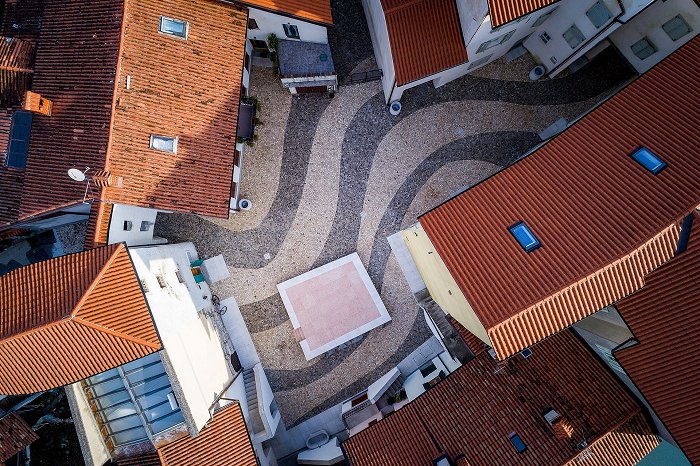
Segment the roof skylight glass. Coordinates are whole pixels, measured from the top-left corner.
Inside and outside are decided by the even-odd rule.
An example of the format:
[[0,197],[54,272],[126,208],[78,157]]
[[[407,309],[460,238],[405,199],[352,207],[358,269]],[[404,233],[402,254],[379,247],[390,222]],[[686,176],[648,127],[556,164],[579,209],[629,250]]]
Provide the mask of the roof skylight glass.
[[518,242],[523,248],[528,253],[533,251],[542,245],[530,229],[525,223],[521,221],[510,227],[509,230]]
[[641,147],[631,154],[632,158],[643,166],[655,175],[661,172],[667,165],[662,159],[645,147]]

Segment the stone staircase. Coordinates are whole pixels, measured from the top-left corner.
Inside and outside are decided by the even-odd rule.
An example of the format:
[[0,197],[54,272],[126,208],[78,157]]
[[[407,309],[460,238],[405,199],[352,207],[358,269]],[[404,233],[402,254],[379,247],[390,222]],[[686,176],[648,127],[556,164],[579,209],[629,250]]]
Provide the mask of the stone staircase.
[[405,379],[404,375],[399,375],[399,376],[388,388],[385,393],[390,397],[394,396],[400,392],[402,390]]
[[464,364],[475,357],[462,338],[449,321],[446,314],[443,310],[431,297],[427,289],[419,291],[415,296],[419,305],[428,315],[438,329],[442,337],[442,341],[452,356],[459,360],[463,364]]
[[248,369],[245,369],[243,373],[246,397],[250,420],[252,425],[251,427],[254,434],[262,433],[265,429],[261,416],[258,401],[255,374],[253,368]]

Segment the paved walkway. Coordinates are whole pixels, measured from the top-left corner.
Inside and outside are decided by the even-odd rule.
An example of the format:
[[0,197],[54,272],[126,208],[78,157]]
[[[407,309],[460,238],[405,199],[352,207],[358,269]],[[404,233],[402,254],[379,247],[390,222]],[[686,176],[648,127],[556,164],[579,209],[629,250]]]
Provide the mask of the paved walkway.
[[[428,84],[407,92],[402,100],[404,108],[399,118],[388,114],[378,82],[341,87],[334,99],[311,95],[291,97],[267,69],[254,69],[251,88],[262,104],[258,144],[244,156],[242,195],[253,202],[253,210],[234,214],[226,221],[176,214],[159,216],[155,233],[172,241],[193,241],[202,255],[224,254],[232,277],[215,288],[218,296],[235,296],[274,390],[285,423],[289,428],[361,391],[427,340],[431,335],[385,238],[416,221],[417,216],[465,187],[473,185],[513,162],[517,157],[540,142],[537,133],[561,117],[571,120],[596,104],[632,74],[611,50],[574,75],[532,83],[521,76],[531,65],[523,60],[510,65],[500,61],[481,70],[478,76],[467,76],[436,90]],[[357,250],[393,320],[389,323],[368,333],[363,341],[307,362],[292,333],[292,327],[275,286],[279,283]],[[351,51],[333,56],[344,74],[371,65],[371,47],[354,47]],[[333,11],[337,17],[353,17],[354,12]],[[360,3],[353,0],[344,7],[352,11]],[[341,41],[335,33],[330,42]]]

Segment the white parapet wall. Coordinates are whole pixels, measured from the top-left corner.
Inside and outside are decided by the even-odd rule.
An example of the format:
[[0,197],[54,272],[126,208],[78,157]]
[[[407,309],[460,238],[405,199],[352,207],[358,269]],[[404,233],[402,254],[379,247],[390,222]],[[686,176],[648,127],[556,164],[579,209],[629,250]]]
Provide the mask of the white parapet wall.
[[266,11],[250,8],[249,11],[249,18],[254,20],[258,28],[256,29],[248,29],[247,39],[267,41],[268,35],[273,34],[282,39],[288,39],[283,24],[297,26],[299,34],[299,40],[309,42],[324,43],[328,43],[326,26],[316,24]]

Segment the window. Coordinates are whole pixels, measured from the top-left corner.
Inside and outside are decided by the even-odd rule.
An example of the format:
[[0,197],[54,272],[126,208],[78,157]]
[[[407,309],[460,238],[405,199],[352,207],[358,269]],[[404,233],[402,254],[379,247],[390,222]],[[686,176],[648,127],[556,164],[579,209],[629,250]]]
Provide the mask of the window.
[[530,229],[523,221],[517,223],[509,228],[510,233],[512,234],[525,251],[529,253],[540,247],[542,245],[539,241],[535,236]]
[[568,30],[564,32],[563,37],[572,49],[577,48],[580,44],[584,42],[585,38],[583,34],[578,27],[574,23]]
[[513,35],[517,31],[513,30],[499,37],[492,39],[481,44],[476,52],[479,53],[493,47],[501,44],[509,40]]
[[649,41],[647,37],[645,37],[640,40],[633,44],[632,43],[631,50],[639,59],[643,60],[654,54],[657,50],[655,46]]
[[149,221],[142,221],[140,227],[140,231],[142,232],[149,231],[151,227],[153,224],[153,222]]
[[176,279],[177,277],[179,283],[184,283],[184,278],[182,274],[179,270],[177,270],[175,271]]
[[558,60],[555,56],[551,56],[550,58],[550,62],[553,64],[557,64]]
[[144,292],[148,293],[149,291],[149,289],[147,283],[144,279],[142,279],[140,280],[141,286]]
[[155,135],[151,135],[150,140],[150,148],[154,149],[168,152],[177,153],[178,138],[176,136],[175,138],[163,136]]
[[529,358],[533,354],[532,350],[528,347],[519,352],[523,358]]
[[188,22],[184,21],[161,16],[160,19],[159,32],[181,38],[186,39],[188,34],[188,28],[189,30]]
[[545,31],[546,32],[542,32],[539,36],[543,43],[546,44],[551,40],[551,36]]
[[433,364],[432,362],[420,369],[420,374],[421,372],[422,377],[426,377],[437,370],[437,368],[434,363]]
[[586,15],[594,26],[598,29],[606,23],[612,18],[612,14],[605,4],[598,0],[591,8],[587,10]]
[[300,36],[298,28],[296,25],[288,24],[283,24],[284,31],[287,38],[298,39],[300,39]]
[[522,453],[526,451],[527,447],[521,437],[515,432],[512,432],[509,434],[509,438],[511,442],[515,447],[518,452],[518,453]]
[[557,8],[554,9],[541,15],[532,25],[533,29],[539,26],[545,22],[551,15],[556,9]]
[[133,226],[132,222],[128,220],[125,220],[123,223],[123,230],[126,231],[131,231]]
[[659,173],[666,168],[667,164],[660,158],[645,147],[641,147],[631,154],[631,157],[645,168],[655,175]]
[[662,28],[671,39],[675,41],[681,38],[692,31],[692,29],[684,19],[679,14],[669,21],[663,24]]
[[160,287],[161,288],[165,288],[167,287],[167,283],[166,279],[162,276],[160,275],[156,275],[156,278]]
[[489,54],[485,56],[476,60],[469,65],[468,69],[472,69],[474,68],[482,65],[489,61],[493,55],[494,54]]
[[255,29],[259,29],[259,27],[255,19],[251,18],[249,18],[248,21],[248,29],[254,30]]

